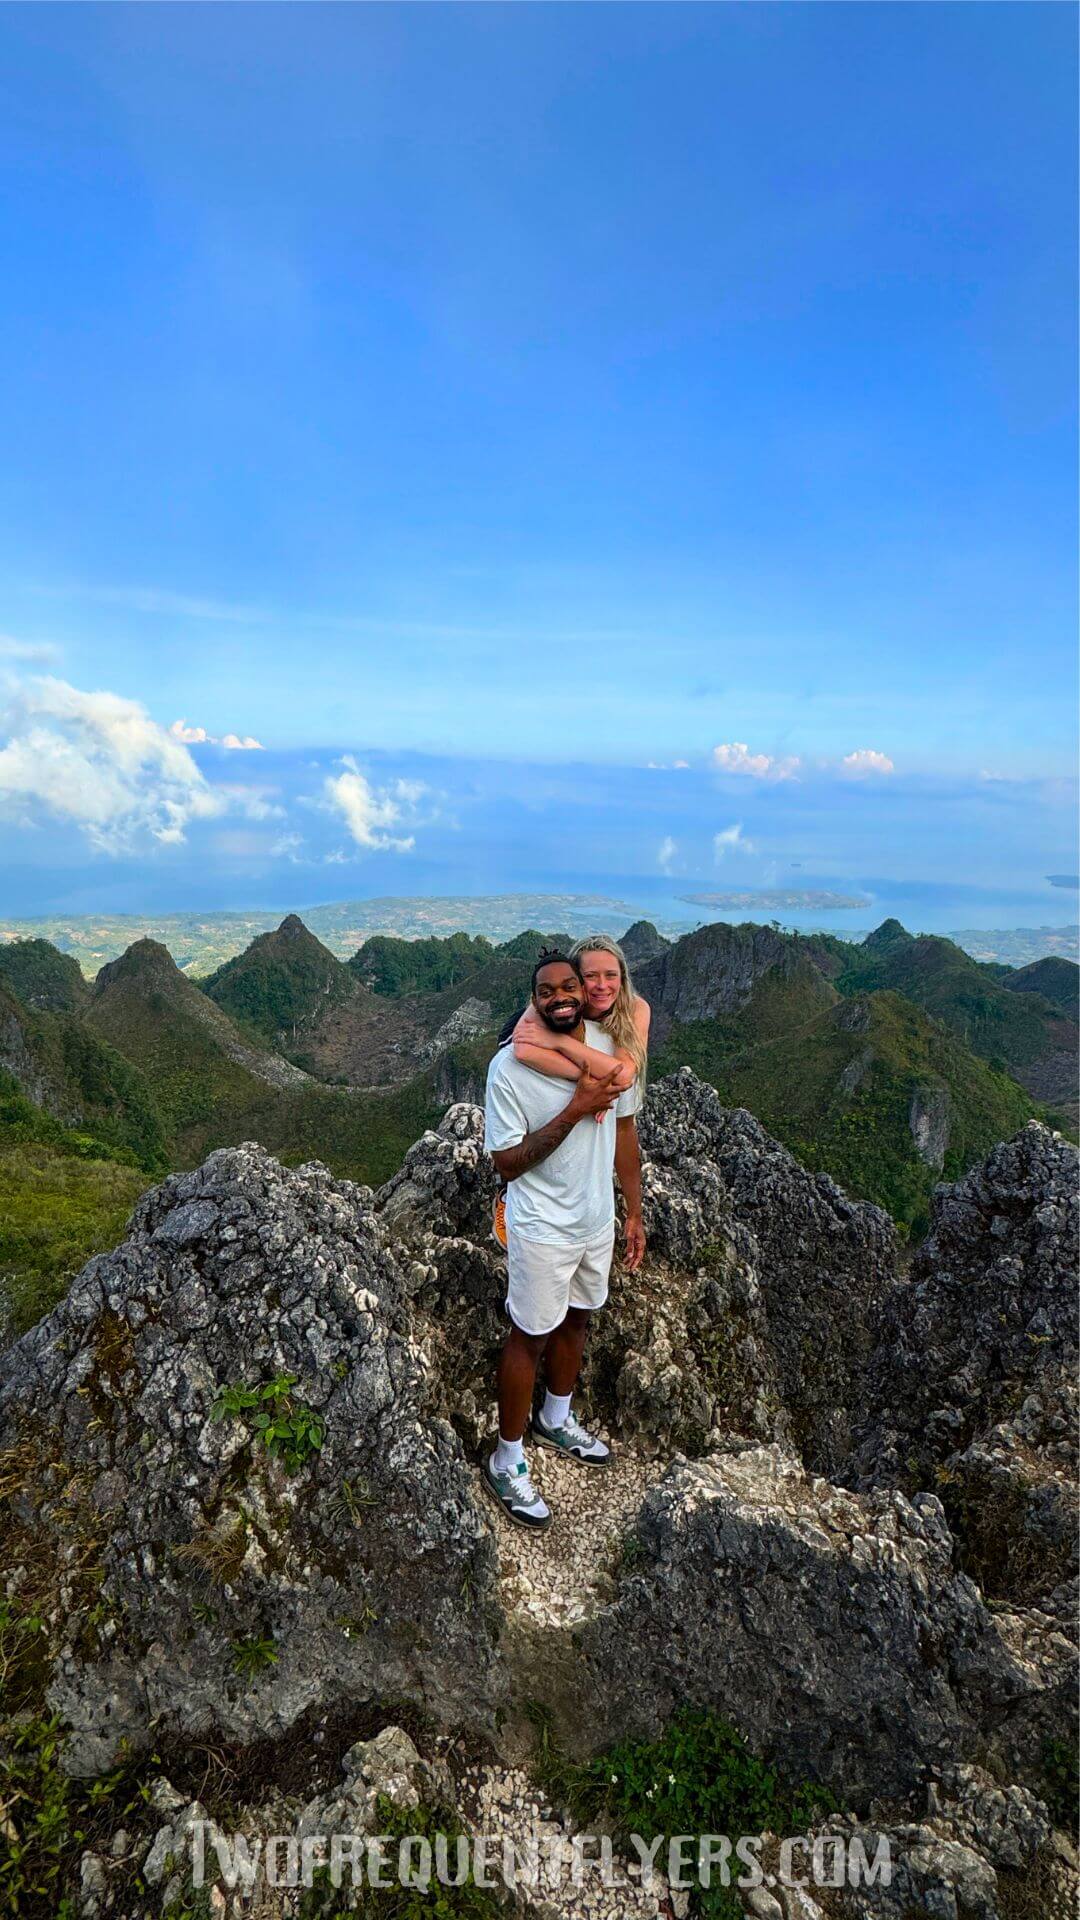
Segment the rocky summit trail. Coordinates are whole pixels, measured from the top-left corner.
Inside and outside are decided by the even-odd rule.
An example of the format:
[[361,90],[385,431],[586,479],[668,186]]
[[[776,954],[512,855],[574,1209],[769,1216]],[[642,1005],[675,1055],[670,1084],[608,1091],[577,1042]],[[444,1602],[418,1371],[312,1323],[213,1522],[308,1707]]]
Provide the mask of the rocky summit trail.
[[[73,1824],[74,1911],[94,1920],[160,1916],[181,1899],[209,1783],[227,1777],[229,1817],[252,1832],[323,1832],[335,1820],[371,1832],[380,1791],[402,1812],[447,1805],[475,1827],[576,1829],[574,1812],[545,1800],[537,1780],[538,1720],[570,1770],[621,1743],[656,1743],[686,1708],[730,1722],[755,1762],[831,1797],[830,1832],[889,1836],[893,1883],[813,1894],[761,1887],[738,1898],[757,1920],[1015,1919],[1064,1913],[1077,1883],[1063,1776],[1076,1739],[1076,1151],[1035,1122],[934,1198],[930,1234],[908,1267],[889,1217],[806,1168],[686,1069],[652,1085],[642,1128],[648,1259],[640,1275],[619,1274],[591,1333],[578,1401],[617,1449],[607,1472],[533,1455],[556,1524],[539,1540],[508,1527],[480,1491],[477,1465],[492,1437],[492,1371],[504,1332],[504,1268],[488,1233],[493,1182],[477,1108],[454,1105],[378,1192],[334,1178],[318,1163],[286,1169],[256,1145],[225,1148],[142,1196],[119,1247],[90,1261],[54,1312],[6,1352],[0,1367],[0,1467],[11,1682],[18,1692],[0,1755],[45,1713],[57,1715],[65,1792],[87,1795],[132,1766],[146,1789],[134,1814]],[[546,1916],[603,1920],[650,1910],[595,1889],[558,1893]],[[266,1888],[251,1900],[218,1889],[207,1912],[295,1917],[296,1899]],[[685,1911],[674,1888],[651,1911]]]

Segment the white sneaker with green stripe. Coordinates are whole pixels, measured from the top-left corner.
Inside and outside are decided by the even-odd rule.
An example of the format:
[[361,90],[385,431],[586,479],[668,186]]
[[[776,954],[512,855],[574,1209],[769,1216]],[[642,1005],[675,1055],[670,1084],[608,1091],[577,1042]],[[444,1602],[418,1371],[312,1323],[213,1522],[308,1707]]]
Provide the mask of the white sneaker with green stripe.
[[529,1475],[527,1463],[523,1460],[515,1467],[502,1471],[495,1471],[493,1454],[483,1462],[482,1479],[487,1489],[513,1523],[527,1529],[539,1531],[549,1526],[553,1517],[550,1509],[536,1490]]
[[570,1411],[564,1423],[558,1427],[547,1427],[539,1413],[533,1416],[532,1423],[532,1434],[539,1443],[583,1464],[594,1466],[608,1466],[612,1455],[606,1444],[587,1430]]

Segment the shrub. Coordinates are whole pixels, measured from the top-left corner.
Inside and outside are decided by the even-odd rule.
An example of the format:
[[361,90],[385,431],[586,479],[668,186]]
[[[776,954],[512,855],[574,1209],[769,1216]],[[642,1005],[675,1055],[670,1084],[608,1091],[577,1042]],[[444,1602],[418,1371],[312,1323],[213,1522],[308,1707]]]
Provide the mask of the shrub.
[[[571,1762],[560,1752],[545,1713],[534,1708],[532,1716],[540,1737],[535,1770],[541,1787],[557,1805],[565,1805],[585,1824],[604,1816],[624,1846],[632,1833],[651,1839],[685,1834],[748,1835],[771,1831],[784,1835],[804,1832],[814,1818],[837,1808],[834,1796],[824,1787],[783,1783],[775,1769],[752,1753],[739,1731],[712,1710],[687,1710],[677,1716],[657,1740],[623,1740],[586,1762]],[[739,1920],[743,1906],[734,1887],[694,1888],[694,1911],[710,1920]]]
[[281,1458],[288,1474],[296,1474],[310,1458],[321,1449],[326,1426],[320,1415],[293,1398],[291,1390],[297,1380],[295,1375],[280,1374],[260,1386],[229,1385],[222,1389],[211,1410],[212,1421],[251,1415],[255,1431],[272,1457]]

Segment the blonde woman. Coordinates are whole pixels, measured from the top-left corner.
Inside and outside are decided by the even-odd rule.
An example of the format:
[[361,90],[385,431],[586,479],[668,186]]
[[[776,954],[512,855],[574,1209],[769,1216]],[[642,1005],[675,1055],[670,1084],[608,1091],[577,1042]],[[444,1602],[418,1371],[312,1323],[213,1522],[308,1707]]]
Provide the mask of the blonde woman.
[[[624,953],[616,940],[606,934],[591,934],[573,944],[569,957],[579,966],[587,997],[586,1016],[610,1034],[620,1069],[614,1083],[619,1092],[645,1080],[650,1005],[635,992]],[[607,1078],[611,1071],[611,1056],[572,1038],[551,1032],[530,1005],[517,1021],[512,1037],[514,1056],[533,1069],[550,1076],[576,1081],[583,1075]],[[604,1113],[596,1114],[597,1123],[603,1122]]]

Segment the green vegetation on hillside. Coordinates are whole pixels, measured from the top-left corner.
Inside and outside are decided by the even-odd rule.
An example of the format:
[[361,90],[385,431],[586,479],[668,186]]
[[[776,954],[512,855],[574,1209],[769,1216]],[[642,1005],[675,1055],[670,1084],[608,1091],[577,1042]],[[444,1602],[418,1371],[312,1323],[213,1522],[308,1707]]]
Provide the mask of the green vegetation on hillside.
[[[713,1709],[683,1709],[655,1739],[624,1739],[585,1761],[572,1761],[560,1748],[544,1710],[534,1705],[529,1712],[540,1737],[533,1771],[542,1789],[555,1805],[567,1805],[584,1827],[599,1821],[625,1847],[633,1835],[664,1836],[658,1860],[666,1862],[667,1844],[677,1835],[799,1834],[839,1804],[830,1790],[818,1784],[784,1779],[780,1768],[756,1756],[739,1730]],[[692,1866],[687,1871],[691,1913],[703,1920],[740,1920],[745,1908],[735,1887],[723,1884],[718,1869],[708,1885]]]
[[[560,946],[565,950],[572,937],[564,933],[543,933],[529,928],[498,946],[484,937],[458,933],[448,937],[411,940],[379,935],[367,940],[348,963],[364,983],[380,995],[392,997],[435,994],[467,983],[488,972],[493,962],[523,962],[525,982],[539,952],[546,946]],[[474,991],[486,998],[479,985]]]
[[0,979],[27,1008],[56,1012],[72,1012],[85,1004],[89,996],[89,989],[76,960],[70,955],[61,953],[45,939],[33,938],[0,943]]
[[1071,1019],[1076,1021],[1080,1007],[1080,969],[1075,962],[1059,956],[1048,956],[1018,969],[1003,968],[1002,983],[1009,991],[1020,994],[1031,993],[1039,994]]
[[497,947],[498,954],[506,959],[523,961],[531,969],[543,949],[550,949],[568,952],[575,937],[565,932],[543,932],[530,927]]
[[77,1017],[29,1009],[0,986],[0,1015],[4,1026],[1,1059],[16,1083],[33,1097],[35,1111],[62,1115],[65,1125],[98,1141],[101,1151],[122,1160],[129,1159],[151,1172],[164,1170],[167,1162],[163,1128],[145,1077],[121,1049],[113,1047]]
[[[261,1085],[247,1069],[229,1057],[212,1027],[194,1018],[172,992],[148,983],[145,990],[136,985],[129,991],[112,990],[95,998],[87,1016],[96,1031],[138,1065],[149,1087],[174,1158],[178,1141],[191,1129],[216,1120],[228,1126],[228,1115],[241,1111]],[[180,981],[192,995],[200,991],[190,983]]]
[[356,979],[345,964],[337,959],[292,915],[277,930],[257,937],[242,954],[230,960],[200,984],[209,997],[262,1044],[295,1048],[309,1022],[327,1007],[342,1001],[356,990]]
[[461,984],[490,960],[495,952],[493,944],[483,936],[455,933],[446,938],[433,937],[411,940],[379,934],[367,940],[347,963],[363,983],[379,994],[392,997],[435,992]]
[[119,971],[94,998],[88,1017],[141,1065],[165,1127],[173,1165],[192,1166],[215,1148],[253,1138],[288,1164],[317,1157],[340,1175],[371,1184],[389,1177],[413,1141],[437,1116],[430,1072],[387,1092],[364,1092],[317,1083],[281,1086],[269,1083],[227,1050],[238,1036],[227,1016],[173,969],[163,969],[159,954],[148,954],[144,965]]
[[182,1164],[195,1165],[214,1148],[253,1138],[289,1166],[316,1159],[325,1163],[336,1176],[378,1186],[398,1169],[409,1147],[427,1128],[437,1125],[445,1106],[436,1099],[431,1073],[385,1091],[367,1092],[317,1085],[283,1092],[264,1086],[253,1103],[217,1114],[204,1125],[189,1130],[183,1142]]
[[65,1154],[45,1145],[10,1146],[0,1143],[0,1318],[11,1335],[16,1337],[49,1312],[63,1298],[71,1281],[92,1255],[111,1249],[119,1242],[136,1199],[148,1184],[145,1173],[112,1161]]
[[865,947],[852,949],[849,964],[835,982],[842,994],[853,995],[884,988],[903,995],[935,1016],[980,1056],[1013,1071],[1032,1067],[1050,1048],[1070,1045],[1068,1024],[1061,1010],[1037,993],[1013,992],[951,941],[932,936],[909,937],[868,952]]
[[10,1075],[0,1072],[0,1325],[17,1337],[61,1300],[72,1278],[93,1254],[114,1246],[120,1238],[135,1200],[148,1184],[146,1172],[130,1156],[124,1163],[109,1157],[107,1146],[92,1136],[67,1129],[24,1096]]
[[[806,1016],[810,998],[803,976],[785,1013],[788,982],[766,979],[744,1013],[676,1028],[650,1064],[655,1076],[685,1064],[716,1086],[726,1104],[746,1107],[810,1169],[827,1171],[849,1192],[885,1207],[901,1227],[918,1236],[927,1227],[929,1195],[937,1178],[955,1179],[1000,1140],[1014,1134],[1037,1109],[1013,1079],[983,1063],[920,1010],[894,993],[875,993]],[[915,1096],[947,1100],[948,1142],[940,1174],[919,1159],[910,1125]]]

